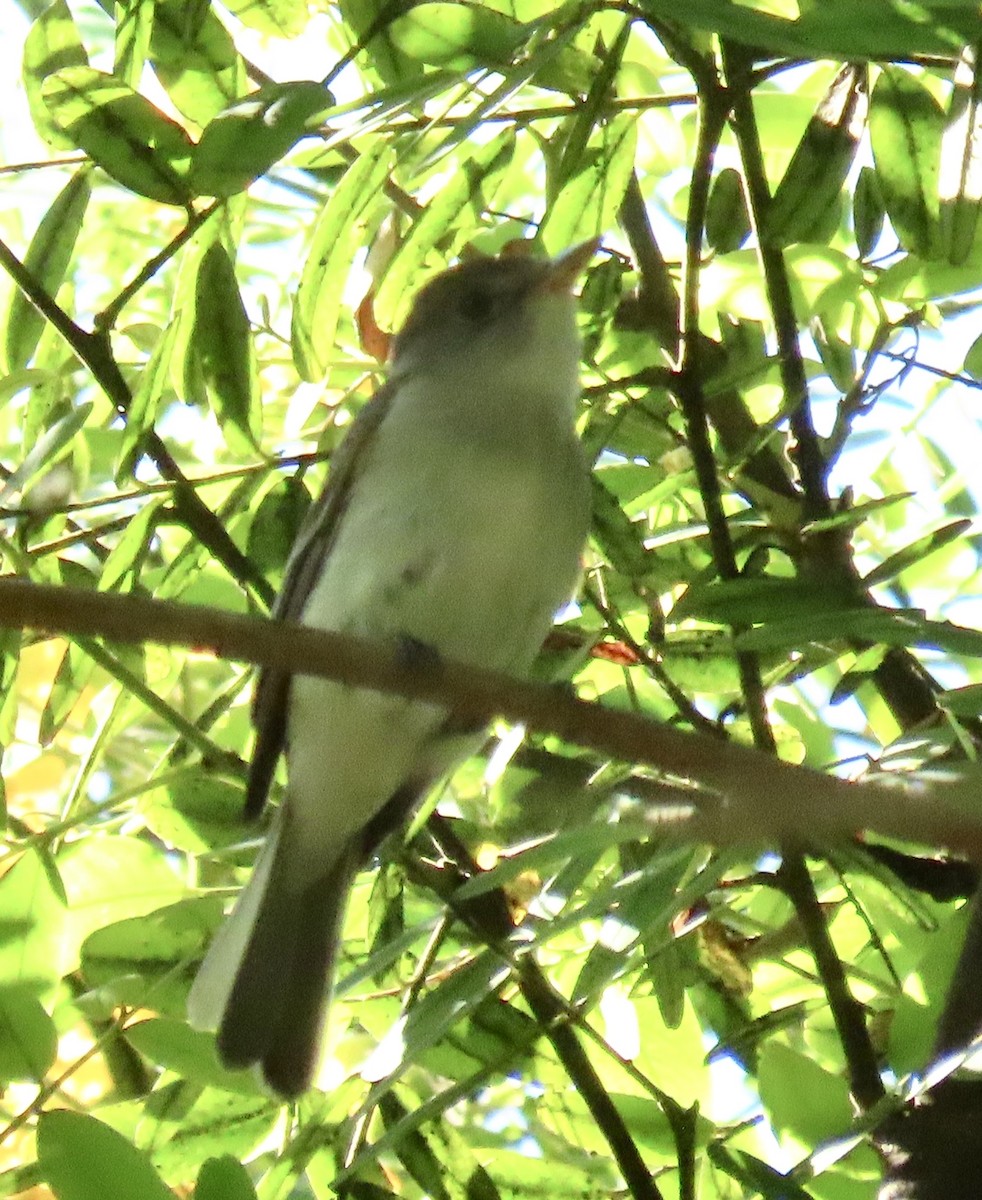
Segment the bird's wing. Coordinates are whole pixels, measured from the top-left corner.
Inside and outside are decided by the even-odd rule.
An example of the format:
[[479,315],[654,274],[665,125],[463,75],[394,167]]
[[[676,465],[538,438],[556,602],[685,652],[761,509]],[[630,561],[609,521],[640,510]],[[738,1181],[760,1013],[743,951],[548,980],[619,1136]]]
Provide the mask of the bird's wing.
[[[389,409],[394,393],[394,385],[386,382],[360,412],[331,461],[329,477],[322,493],[307,515],[288,558],[283,584],[271,614],[275,618],[287,621],[299,621],[335,540],[338,527],[348,502],[352,484],[363,468],[365,457],[363,452]],[[257,732],[246,793],[245,816],[254,819],[262,811],[279,756],[284,749],[291,673],[277,668],[263,668],[257,680],[252,713]]]

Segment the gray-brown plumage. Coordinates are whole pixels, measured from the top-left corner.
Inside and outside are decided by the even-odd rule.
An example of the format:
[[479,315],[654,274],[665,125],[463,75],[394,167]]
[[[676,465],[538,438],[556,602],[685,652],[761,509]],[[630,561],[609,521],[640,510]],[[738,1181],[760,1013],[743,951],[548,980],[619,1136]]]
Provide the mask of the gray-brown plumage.
[[[527,673],[558,610],[575,586],[588,525],[588,472],[574,428],[578,386],[579,341],[570,289],[596,247],[591,243],[554,262],[521,256],[479,261],[448,270],[423,289],[394,345],[390,378],[356,419],[331,465],[328,484],[296,540],[274,615],[308,625],[430,647],[443,657],[521,675]],[[286,1098],[304,1091],[313,1075],[347,892],[379,833],[380,813],[399,821],[431,784],[474,746],[474,737],[449,732],[441,707],[273,670],[262,672],[253,713],[258,731],[245,807],[252,816],[262,809],[280,752],[287,755],[288,789],[250,881],[207,955],[188,1001],[192,1024],[217,1030],[221,1057],[231,1067],[260,1064],[268,1084]]]

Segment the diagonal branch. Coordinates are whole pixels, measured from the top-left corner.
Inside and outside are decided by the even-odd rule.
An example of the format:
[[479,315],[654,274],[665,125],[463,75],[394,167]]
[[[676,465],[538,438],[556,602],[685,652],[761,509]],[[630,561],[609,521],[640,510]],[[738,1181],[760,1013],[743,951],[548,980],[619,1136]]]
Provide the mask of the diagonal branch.
[[0,577],[0,627],[103,637],[111,641],[182,646],[239,661],[251,662],[443,704],[476,723],[497,714],[626,762],[642,764],[699,784],[709,792],[692,792],[692,809],[663,815],[652,805],[651,829],[680,839],[755,846],[784,838],[843,839],[866,827],[902,839],[952,847],[982,861],[982,827],[971,782],[911,788],[870,783],[854,784],[714,736],[682,731],[625,711],[608,710],[552,687],[452,662],[407,665],[397,648],[342,634],[135,595],[117,595],[36,583],[8,576]]

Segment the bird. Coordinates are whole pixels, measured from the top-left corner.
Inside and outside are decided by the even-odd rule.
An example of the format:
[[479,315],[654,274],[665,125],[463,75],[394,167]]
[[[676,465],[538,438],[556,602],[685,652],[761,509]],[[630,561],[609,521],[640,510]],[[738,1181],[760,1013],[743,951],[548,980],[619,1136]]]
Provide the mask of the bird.
[[[327,484],[296,535],[272,615],[280,620],[372,638],[382,643],[521,677],[528,674],[557,615],[576,590],[590,522],[590,469],[576,430],[581,346],[573,290],[600,244],[590,240],[553,259],[526,252],[470,259],[443,271],[422,287],[392,345],[387,379],[356,417],[330,463]],[[309,1089],[317,1067],[347,894],[382,837],[406,817],[437,780],[481,745],[482,730],[459,727],[443,706],[266,667],[258,678],[252,707],[256,736],[246,791],[245,815],[255,817],[263,810],[281,752],[286,758],[286,788],[248,883],[213,940],[188,995],[191,1026],[216,1031],[219,1056],[225,1067],[259,1069],[268,1087],[286,1101]]]

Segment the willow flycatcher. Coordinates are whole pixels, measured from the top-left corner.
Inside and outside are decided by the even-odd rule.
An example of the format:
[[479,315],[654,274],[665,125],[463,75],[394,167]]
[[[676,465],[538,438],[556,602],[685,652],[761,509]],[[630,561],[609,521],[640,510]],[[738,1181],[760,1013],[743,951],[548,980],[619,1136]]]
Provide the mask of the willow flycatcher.
[[[553,261],[521,255],[466,262],[438,276],[422,289],[394,342],[389,378],[359,415],[332,461],[326,489],[311,510],[291,553],[274,616],[306,625],[426,648],[445,658],[523,676],[528,673],[553,620],[576,586],[589,520],[589,473],[575,430],[580,349],[572,288],[597,248],[591,241]],[[267,1083],[284,1097],[297,1096],[313,1077],[347,894],[355,875],[390,822],[404,817],[436,779],[475,748],[475,734],[454,729],[440,706],[267,668],[258,681],[254,710],[257,735],[246,799],[247,814],[260,813],[281,751],[286,751],[287,789],[249,883],[210,948],[187,1003],[194,1026],[217,1029],[220,1056],[231,1067],[260,1064]]]

